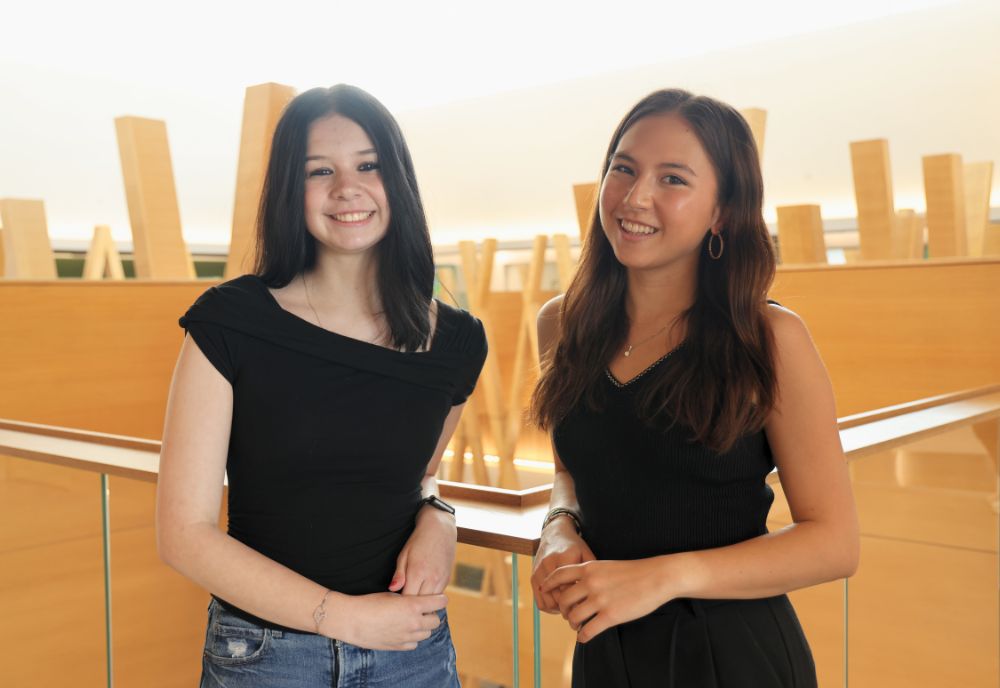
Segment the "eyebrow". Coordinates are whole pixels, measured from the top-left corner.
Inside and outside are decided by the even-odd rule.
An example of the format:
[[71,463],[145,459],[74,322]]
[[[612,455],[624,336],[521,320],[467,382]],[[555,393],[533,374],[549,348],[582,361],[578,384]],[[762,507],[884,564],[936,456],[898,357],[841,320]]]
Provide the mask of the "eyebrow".
[[[663,169],[676,169],[685,171],[696,177],[698,175],[690,167],[681,163],[673,162],[665,162],[657,165],[658,168]],[[615,153],[611,159],[620,158],[635,165],[637,161],[632,157],[626,153]]]
[[[377,150],[373,148],[369,148],[364,150],[358,151],[354,154],[359,156],[373,154],[377,154]],[[306,156],[306,162],[312,161],[323,160],[328,160],[327,156],[321,155]]]

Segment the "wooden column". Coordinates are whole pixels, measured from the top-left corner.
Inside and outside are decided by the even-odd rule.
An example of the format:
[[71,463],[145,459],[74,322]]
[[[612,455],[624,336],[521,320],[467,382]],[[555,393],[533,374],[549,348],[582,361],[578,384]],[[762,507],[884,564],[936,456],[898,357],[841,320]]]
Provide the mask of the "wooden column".
[[597,202],[597,198],[599,187],[599,183],[573,184],[573,189],[575,204],[580,232],[580,236],[581,242],[584,241],[589,230]]
[[231,279],[251,271],[253,267],[253,253],[258,209],[274,131],[286,104],[296,95],[293,87],[272,83],[266,83],[246,88],[237,179],[230,246],[225,271],[225,279]]
[[885,138],[866,141],[852,142],[850,146],[857,212],[861,260],[883,260],[891,257],[893,232],[895,225],[895,217],[888,143]]
[[961,156],[957,154],[943,154],[923,157],[923,171],[927,211],[928,253],[931,258],[963,256],[967,255],[967,230],[965,206],[964,174]]
[[827,257],[820,210],[819,205],[778,206],[777,211],[781,264],[827,263]]
[[564,234],[556,234],[552,237],[555,250],[556,264],[559,283],[559,290],[565,292],[573,278],[576,267],[572,259],[569,237]]
[[0,203],[0,223],[3,227],[3,233],[5,267],[4,273],[7,278],[20,279],[56,279],[57,275],[54,258],[48,234],[44,204],[42,200],[2,199]]
[[924,258],[924,225],[913,209],[900,209],[896,214],[896,228],[892,250],[892,258],[916,260]]
[[86,254],[83,271],[83,279],[101,280],[107,275],[110,279],[119,280],[126,279],[120,255],[112,238],[110,228],[106,225],[99,225],[95,227],[91,243]]
[[182,235],[181,224],[165,122],[137,117],[119,117],[115,122],[133,239],[135,272],[137,278],[168,279],[186,279],[195,277],[193,265]]
[[764,152],[764,148],[765,134],[767,111],[759,108],[747,108],[739,111],[746,120],[749,126],[758,151],[758,156],[762,160]]
[[966,163],[963,168],[965,199],[968,255],[974,257],[980,257],[984,255],[985,234],[989,223],[990,196],[992,183],[993,169],[993,162]]

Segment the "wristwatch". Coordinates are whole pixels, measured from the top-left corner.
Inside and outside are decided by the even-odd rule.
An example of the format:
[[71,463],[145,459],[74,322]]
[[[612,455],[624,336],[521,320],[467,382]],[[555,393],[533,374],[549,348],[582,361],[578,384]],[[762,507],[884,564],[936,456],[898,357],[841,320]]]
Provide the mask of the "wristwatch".
[[435,508],[448,513],[454,516],[456,511],[454,507],[442,500],[437,495],[430,495],[423,498],[420,503],[420,509],[425,505],[429,505]]

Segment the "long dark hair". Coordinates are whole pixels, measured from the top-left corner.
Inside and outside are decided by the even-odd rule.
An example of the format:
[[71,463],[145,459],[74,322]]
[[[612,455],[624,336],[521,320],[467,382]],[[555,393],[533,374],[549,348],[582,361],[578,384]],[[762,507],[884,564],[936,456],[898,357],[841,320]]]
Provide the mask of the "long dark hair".
[[[682,316],[687,328],[683,344],[667,362],[653,369],[637,400],[639,416],[652,425],[665,426],[678,423],[690,429],[693,439],[720,453],[728,451],[742,435],[762,428],[777,394],[772,335],[767,322],[767,294],[775,274],[775,253],[762,213],[763,186],[758,155],[748,124],[734,108],[710,98],[675,89],[656,91],[638,102],[619,124],[611,140],[602,170],[602,181],[607,174],[611,160],[625,132],[639,120],[652,115],[677,113],[691,125],[714,167],[717,178],[721,233],[726,246],[718,261],[707,256],[711,232],[706,232],[699,261],[694,302]],[[605,403],[604,369],[625,343],[629,325],[625,307],[627,280],[625,267],[617,260],[601,226],[596,208],[583,248],[580,266],[562,301],[559,336],[550,365],[543,371],[532,400],[532,417],[542,428],[551,428],[581,402],[593,410],[601,410]]]
[[413,351],[426,345],[430,335],[429,306],[433,291],[434,263],[428,227],[419,194],[412,160],[398,123],[388,110],[373,96],[354,86],[341,84],[328,88],[315,88],[298,95],[288,104],[275,130],[259,208],[256,239],[255,274],[270,287],[283,287],[316,262],[316,242],[306,227],[304,203],[306,150],[310,127],[317,120],[336,114],[354,121],[365,131],[375,148],[389,207],[390,221],[386,235],[375,247],[377,286],[388,325],[391,344],[396,348]]

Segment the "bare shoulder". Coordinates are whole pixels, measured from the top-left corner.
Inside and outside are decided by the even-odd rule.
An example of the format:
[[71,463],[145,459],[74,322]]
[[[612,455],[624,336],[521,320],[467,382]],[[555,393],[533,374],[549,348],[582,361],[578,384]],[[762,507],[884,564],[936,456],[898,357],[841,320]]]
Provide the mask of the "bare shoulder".
[[558,338],[563,295],[561,294],[552,298],[541,307],[537,316],[537,327],[540,352],[543,358]]
[[767,320],[770,327],[779,357],[784,357],[790,354],[794,355],[815,350],[815,346],[804,321],[793,311],[777,304],[769,304],[767,311]]

